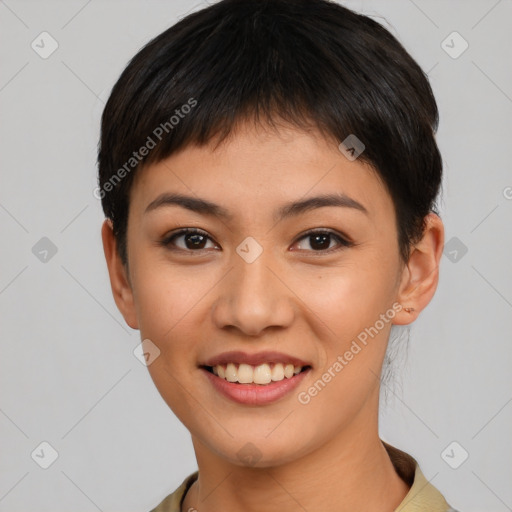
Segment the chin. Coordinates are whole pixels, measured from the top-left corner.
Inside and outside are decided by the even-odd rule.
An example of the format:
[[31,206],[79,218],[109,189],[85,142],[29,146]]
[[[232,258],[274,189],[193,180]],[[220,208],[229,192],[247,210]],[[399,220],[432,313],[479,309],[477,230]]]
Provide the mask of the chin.
[[300,441],[288,437],[285,444],[276,435],[276,439],[272,440],[261,435],[250,436],[246,434],[244,437],[235,437],[235,440],[231,439],[223,446],[211,446],[211,450],[231,464],[242,467],[253,468],[268,468],[280,466],[295,461],[308,451],[305,447],[298,449],[300,445]]

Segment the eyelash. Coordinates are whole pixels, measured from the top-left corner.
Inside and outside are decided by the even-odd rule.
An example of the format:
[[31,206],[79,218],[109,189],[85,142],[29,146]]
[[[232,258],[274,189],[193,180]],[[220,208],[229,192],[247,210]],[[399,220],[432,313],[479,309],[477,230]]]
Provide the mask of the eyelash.
[[[316,235],[328,235],[336,239],[339,245],[337,247],[324,250],[306,250],[307,252],[311,252],[319,254],[329,254],[355,245],[352,241],[338,233],[328,229],[312,229],[302,234],[294,244],[303,239]],[[161,245],[170,250],[185,252],[194,252],[198,253],[209,249],[199,249],[197,250],[172,247],[173,241],[182,236],[190,234],[196,234],[201,235],[213,241],[209,235],[205,231],[195,228],[185,228],[171,234],[161,241]]]

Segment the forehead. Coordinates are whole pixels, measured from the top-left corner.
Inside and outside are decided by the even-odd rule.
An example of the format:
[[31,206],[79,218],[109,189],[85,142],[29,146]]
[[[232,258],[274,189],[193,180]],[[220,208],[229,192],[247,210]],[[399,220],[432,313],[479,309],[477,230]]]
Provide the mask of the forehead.
[[133,183],[130,197],[131,209],[142,212],[163,193],[176,193],[199,197],[223,205],[225,211],[241,216],[262,215],[285,203],[319,195],[342,194],[365,206],[370,216],[393,214],[393,203],[377,172],[370,166],[360,160],[349,161],[338,148],[336,141],[329,140],[316,131],[306,131],[290,126],[281,127],[277,130],[245,124],[234,132],[217,147],[214,142],[201,146],[191,145],[163,160],[140,170]]

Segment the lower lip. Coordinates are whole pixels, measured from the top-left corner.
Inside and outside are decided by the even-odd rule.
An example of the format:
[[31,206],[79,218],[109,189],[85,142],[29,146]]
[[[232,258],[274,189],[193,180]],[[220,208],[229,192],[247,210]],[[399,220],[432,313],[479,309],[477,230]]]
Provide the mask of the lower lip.
[[253,384],[242,384],[229,382],[224,379],[217,376],[202,367],[201,369],[218,392],[238,403],[249,405],[264,405],[272,403],[282,398],[293,391],[305,377],[310,370],[309,368],[290,378],[286,378],[281,381],[273,382],[265,385]]

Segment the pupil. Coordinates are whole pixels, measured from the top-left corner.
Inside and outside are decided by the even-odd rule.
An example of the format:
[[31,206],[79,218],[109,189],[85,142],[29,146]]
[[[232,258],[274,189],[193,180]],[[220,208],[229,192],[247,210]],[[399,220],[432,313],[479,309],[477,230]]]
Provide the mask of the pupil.
[[[318,234],[314,235],[311,235],[312,240],[313,238],[313,243],[311,243],[311,247],[315,250],[319,250],[324,249],[329,247],[329,241],[330,235],[328,234]],[[327,241],[327,244],[324,243]]]
[[203,248],[205,242],[205,238],[203,235],[199,234],[188,234],[187,236],[186,234],[186,239],[187,247],[189,247],[188,243],[191,242],[192,247],[195,248]]

